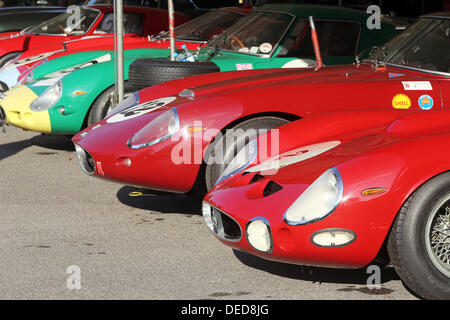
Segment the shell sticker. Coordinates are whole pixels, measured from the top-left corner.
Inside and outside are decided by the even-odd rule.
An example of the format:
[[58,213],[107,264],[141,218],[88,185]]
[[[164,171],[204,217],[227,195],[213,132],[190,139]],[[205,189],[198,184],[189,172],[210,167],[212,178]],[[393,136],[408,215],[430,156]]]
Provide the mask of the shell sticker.
[[398,109],[409,109],[411,106],[411,101],[409,97],[407,95],[403,94],[398,94],[394,96],[392,100],[392,104],[393,108]]

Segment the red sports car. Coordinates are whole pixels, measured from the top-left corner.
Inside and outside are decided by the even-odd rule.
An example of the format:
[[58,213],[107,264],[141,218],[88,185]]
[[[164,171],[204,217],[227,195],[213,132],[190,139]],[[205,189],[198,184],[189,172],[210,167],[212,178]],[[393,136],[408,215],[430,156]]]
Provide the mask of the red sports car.
[[[385,244],[389,260],[406,286],[421,297],[431,299],[450,299],[450,150],[450,111],[438,107],[436,111],[403,113],[396,110],[345,111],[326,114],[287,124],[251,142],[240,152],[247,155],[239,159],[257,159],[253,165],[243,167],[241,172],[217,184],[204,199],[203,214],[205,222],[218,239],[227,245],[267,259],[297,264],[341,268],[358,268],[369,265],[376,256],[386,256]],[[270,147],[279,142],[279,154],[271,156]],[[442,101],[434,100],[440,106]]]
[[[38,50],[40,53],[49,52],[45,46],[49,45],[62,49],[62,43],[70,40],[83,39],[94,37],[98,38],[113,34],[113,5],[93,5],[78,7],[80,12],[70,11],[66,12],[37,26],[30,28],[15,35],[10,35],[0,40],[0,67],[23,52],[32,49],[35,56]],[[159,9],[153,8],[130,6],[124,6],[124,25],[126,37],[145,37],[168,29],[168,20],[167,11]],[[175,21],[177,26],[190,20],[186,15],[179,13],[175,13]],[[74,13],[80,14],[78,19],[71,18]],[[45,47],[40,51],[40,46]]]
[[323,67],[317,70],[283,69],[255,70],[207,74],[164,83],[140,91],[126,99],[102,121],[80,132],[73,138],[81,167],[86,173],[99,177],[154,189],[177,192],[210,189],[218,181],[238,150],[245,144],[246,135],[239,136],[235,139],[227,139],[229,131],[232,136],[237,131],[251,129],[255,132],[275,128],[290,121],[338,110],[369,110],[373,109],[396,110],[405,113],[420,110],[434,110],[450,107],[450,81],[448,56],[450,52],[449,30],[450,14],[425,15],[403,33],[381,48],[375,49],[369,60],[352,65]]

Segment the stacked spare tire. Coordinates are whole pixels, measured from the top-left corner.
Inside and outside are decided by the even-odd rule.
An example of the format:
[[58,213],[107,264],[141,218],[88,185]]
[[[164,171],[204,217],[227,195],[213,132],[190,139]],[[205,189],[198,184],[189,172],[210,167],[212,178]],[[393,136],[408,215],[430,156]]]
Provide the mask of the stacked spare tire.
[[218,72],[220,71],[218,66],[212,62],[208,61],[204,62],[174,61],[166,59],[138,59],[131,64],[129,70],[129,84],[136,90],[140,90],[147,87],[168,81],[196,75]]

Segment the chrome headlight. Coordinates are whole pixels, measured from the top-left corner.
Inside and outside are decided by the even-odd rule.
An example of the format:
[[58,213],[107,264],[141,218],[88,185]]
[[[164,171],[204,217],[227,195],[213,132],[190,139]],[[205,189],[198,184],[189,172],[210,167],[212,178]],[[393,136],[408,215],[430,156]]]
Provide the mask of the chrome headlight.
[[303,193],[286,211],[284,217],[285,222],[291,225],[301,225],[315,222],[324,218],[331,214],[336,208],[340,202],[342,197],[343,187],[342,179],[339,172],[336,168],[331,168],[323,174],[306,189]]
[[134,106],[138,105],[139,101],[139,96],[137,92],[134,92],[134,93],[127,97],[123,100],[115,107],[110,110],[106,116],[107,117],[114,115]]
[[242,170],[246,168],[254,161],[256,157],[258,152],[258,148],[257,139],[252,139],[246,146],[240,150],[237,154],[227,166],[219,178],[216,183],[218,183],[234,175]]
[[154,145],[163,141],[169,138],[179,130],[179,118],[177,108],[173,108],[163,113],[148,124],[131,137],[127,143],[129,147],[133,149],[137,149],[146,147]]
[[53,107],[57,104],[61,97],[63,89],[62,82],[60,79],[58,82],[51,86],[47,89],[37,98],[31,103],[30,108],[33,111],[42,111],[47,110]]

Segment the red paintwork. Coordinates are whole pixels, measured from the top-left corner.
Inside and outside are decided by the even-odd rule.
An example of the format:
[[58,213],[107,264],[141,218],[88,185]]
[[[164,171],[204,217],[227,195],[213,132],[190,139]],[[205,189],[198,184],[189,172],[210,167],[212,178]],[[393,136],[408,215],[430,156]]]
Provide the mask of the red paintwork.
[[[31,49],[30,54],[24,53],[22,58],[33,56],[44,53],[63,49],[62,43],[69,41],[94,36],[98,37],[93,41],[98,41],[108,43],[110,48],[112,39],[111,35],[94,35],[93,33],[100,24],[105,14],[113,12],[113,5],[93,5],[88,7],[100,10],[102,12],[100,18],[95,22],[93,26],[85,35],[31,35],[33,34],[18,35],[17,37],[0,40],[0,57],[12,52],[26,52]],[[124,13],[140,13],[144,14],[142,33],[139,35],[133,35],[129,34],[125,35],[125,43],[129,37],[142,41],[149,35],[155,34],[168,29],[168,24],[167,11],[159,9],[153,8],[129,6],[124,6]],[[177,25],[184,23],[190,20],[185,14],[176,13],[175,20]],[[99,39],[106,38],[102,40]]]
[[[450,111],[442,111],[416,112],[400,115],[398,111],[384,111],[338,112],[294,122],[279,128],[280,140],[283,145],[281,152],[320,142],[339,140],[342,144],[316,157],[280,169],[277,174],[269,176],[252,184],[248,184],[254,173],[232,177],[216,186],[205,198],[207,202],[225,212],[236,220],[244,231],[247,222],[258,215],[269,219],[273,240],[273,251],[270,255],[258,252],[249,245],[245,237],[236,243],[221,240],[225,244],[268,259],[298,264],[331,267],[358,268],[369,264],[378,253],[398,212],[408,197],[426,181],[450,169],[450,152],[448,148],[450,141]],[[284,212],[303,192],[313,182],[330,167],[336,167],[342,176],[343,186],[342,200],[335,211],[323,220],[303,226],[291,226],[283,221]],[[328,228],[342,228],[352,230],[357,236],[356,240],[347,246],[336,248],[320,248],[309,240],[314,232]],[[283,189],[267,197],[255,197],[270,179],[281,185]],[[387,192],[372,196],[362,196],[361,191],[375,187],[385,187]]]
[[[179,141],[205,151],[217,130],[223,130],[240,120],[264,114],[271,114],[288,119],[303,118],[340,110],[393,110],[392,100],[395,95],[400,93],[408,95],[412,104],[408,110],[395,111],[403,113],[420,110],[417,100],[423,93],[432,96],[434,100],[433,111],[450,107],[450,93],[449,77],[391,67],[375,69],[369,62],[359,65],[335,66],[324,67],[316,71],[312,69],[274,69],[226,72],[196,76],[164,83],[139,91],[140,103],[163,97],[176,96],[184,89],[191,88],[196,98],[178,98],[163,108],[143,115],[139,117],[116,123],[106,123],[107,119],[98,123],[102,125],[94,130],[90,127],[83,131],[89,134],[83,138],[79,133],[72,140],[90,153],[97,162],[101,162],[104,174],[100,177],[121,182],[174,192],[187,192],[193,187],[199,171],[201,164],[175,164],[171,158],[173,149],[180,146]],[[164,111],[176,106],[179,114],[180,129],[177,135],[156,145],[138,150],[130,149],[126,143],[135,133]],[[405,91],[401,81],[430,81],[433,90]],[[198,126],[198,122],[212,135],[205,137],[198,134],[182,134],[189,127]],[[133,161],[129,168],[115,164],[126,156]],[[388,77],[390,72],[403,74],[403,76],[392,78]]]
[[0,40],[8,39],[11,38],[11,37],[19,34],[19,32],[15,31],[10,31],[8,32],[4,32],[0,33]]

